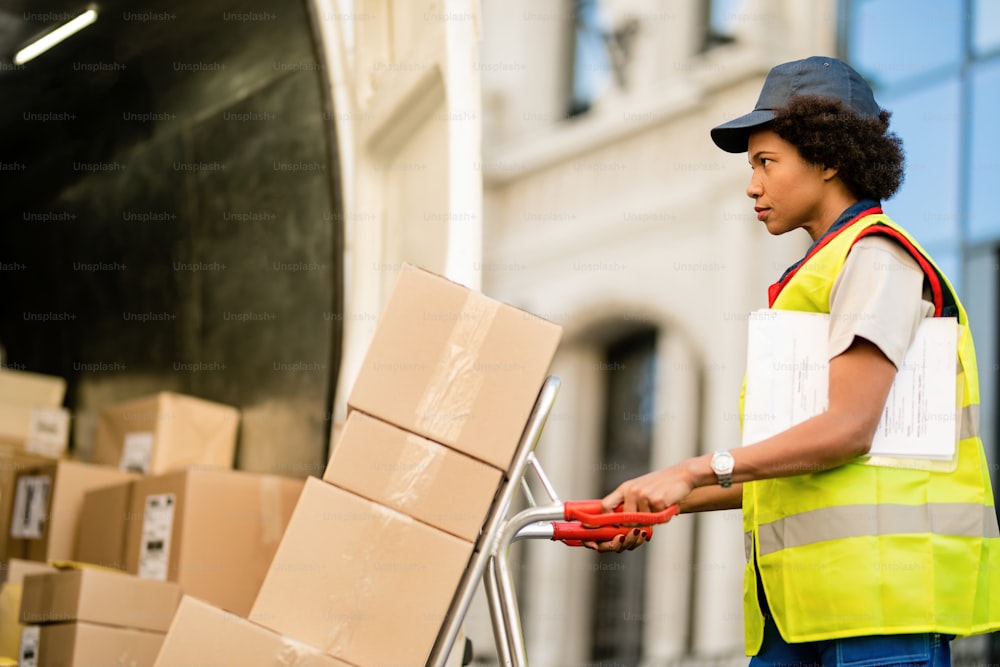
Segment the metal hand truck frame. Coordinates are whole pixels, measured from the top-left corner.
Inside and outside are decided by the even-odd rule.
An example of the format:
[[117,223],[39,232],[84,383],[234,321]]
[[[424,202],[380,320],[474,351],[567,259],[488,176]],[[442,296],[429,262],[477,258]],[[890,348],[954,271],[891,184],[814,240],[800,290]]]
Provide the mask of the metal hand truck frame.
[[[516,667],[527,667],[527,656],[509,562],[509,547],[516,541],[527,539],[546,539],[560,541],[572,546],[580,546],[584,540],[603,541],[634,530],[638,526],[650,536],[653,524],[666,522],[678,512],[675,505],[659,513],[602,513],[599,500],[562,502],[535,455],[534,451],[558,393],[561,380],[549,375],[542,387],[522,435],[511,466],[503,479],[470,562],[464,573],[427,664],[431,667],[443,667],[449,656],[480,581],[484,586],[500,665]],[[524,476],[531,470],[545,495],[546,504],[538,505]],[[520,487],[530,507],[510,515],[515,494]]]

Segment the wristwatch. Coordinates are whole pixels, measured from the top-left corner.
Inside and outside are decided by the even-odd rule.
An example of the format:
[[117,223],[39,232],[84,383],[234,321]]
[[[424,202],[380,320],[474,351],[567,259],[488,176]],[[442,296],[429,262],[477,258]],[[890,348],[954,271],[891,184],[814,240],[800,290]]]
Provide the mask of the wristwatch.
[[715,473],[722,488],[729,488],[732,484],[732,474],[734,469],[735,461],[733,455],[728,451],[716,451],[713,455],[711,461],[711,468]]

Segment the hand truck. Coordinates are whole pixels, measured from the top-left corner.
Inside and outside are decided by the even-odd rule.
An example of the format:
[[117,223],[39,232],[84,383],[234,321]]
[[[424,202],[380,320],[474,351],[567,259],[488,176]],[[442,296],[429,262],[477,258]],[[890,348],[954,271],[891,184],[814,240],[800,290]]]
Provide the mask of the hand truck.
[[[651,537],[653,524],[664,523],[679,512],[676,504],[658,513],[602,513],[600,500],[561,502],[535,455],[534,451],[559,389],[560,380],[550,375],[543,385],[522,435],[511,466],[501,484],[476,547],[427,663],[427,667],[444,667],[455,642],[480,580],[484,586],[500,665],[515,667],[527,667],[527,657],[509,562],[509,549],[514,542],[526,539],[547,539],[581,547],[584,541],[605,541],[639,528]],[[532,471],[546,498],[546,504],[537,504],[525,477],[528,470]],[[519,487],[523,490],[529,507],[510,516],[514,495]]]

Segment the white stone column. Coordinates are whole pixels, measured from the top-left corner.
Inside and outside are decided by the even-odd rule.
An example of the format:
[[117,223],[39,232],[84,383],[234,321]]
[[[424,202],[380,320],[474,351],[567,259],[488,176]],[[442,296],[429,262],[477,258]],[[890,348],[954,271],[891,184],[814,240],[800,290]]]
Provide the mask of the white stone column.
[[[690,600],[694,530],[694,517],[682,516],[665,525],[654,528],[654,539],[643,548],[648,549],[644,638],[645,664],[653,665],[664,664],[685,654],[690,624],[691,604]],[[697,454],[700,406],[699,375],[700,360],[680,333],[663,323],[657,343],[657,373],[651,469],[659,469]]]

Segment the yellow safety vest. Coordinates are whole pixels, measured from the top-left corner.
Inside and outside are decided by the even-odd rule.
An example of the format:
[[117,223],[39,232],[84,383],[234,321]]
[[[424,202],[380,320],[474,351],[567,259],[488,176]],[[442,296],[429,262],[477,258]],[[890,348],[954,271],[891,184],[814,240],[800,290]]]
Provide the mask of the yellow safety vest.
[[830,291],[854,242],[865,234],[880,233],[896,238],[920,264],[932,288],[937,316],[956,316],[959,324],[957,374],[962,399],[957,469],[950,473],[851,463],[821,472],[743,484],[743,513],[748,555],[744,585],[745,637],[747,655],[756,655],[761,645],[764,621],[758,601],[758,570],[771,613],[784,640],[793,643],[856,636],[934,632],[961,636],[1000,630],[1000,540],[987,460],[978,433],[979,391],[974,347],[965,312],[948,281],[909,234],[874,207],[821,240],[799,266],[768,292],[773,309],[828,313]]

